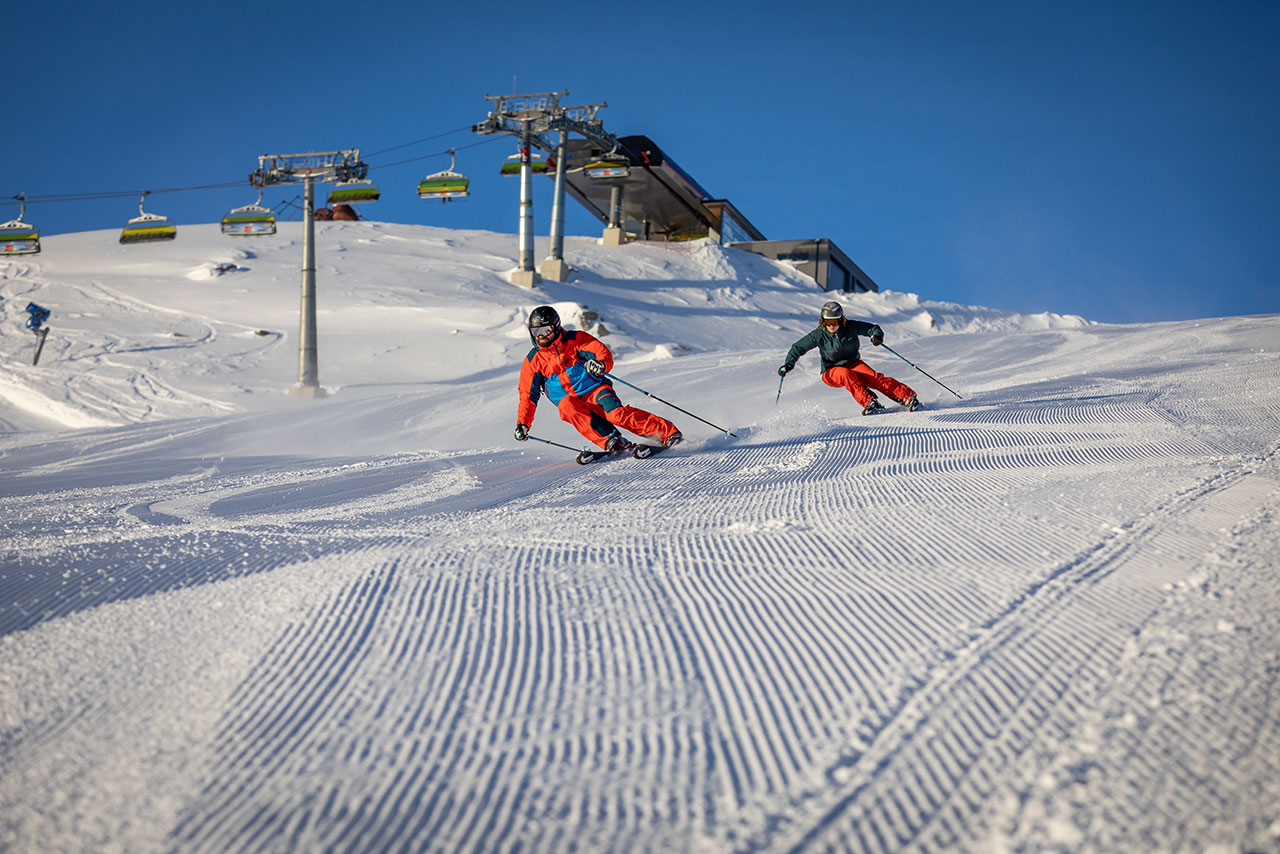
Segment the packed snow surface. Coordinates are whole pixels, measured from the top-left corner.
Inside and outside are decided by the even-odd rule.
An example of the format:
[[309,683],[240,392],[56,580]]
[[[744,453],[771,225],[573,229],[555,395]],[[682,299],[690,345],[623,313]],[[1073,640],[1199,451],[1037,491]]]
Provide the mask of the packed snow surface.
[[[913,386],[926,408],[863,418],[847,393],[821,384],[815,351],[780,386],[776,368],[830,296],[790,267],[717,245],[604,247],[585,237],[566,242],[574,278],[530,291],[506,283],[517,248],[511,235],[362,222],[318,226],[319,401],[295,397],[301,225],[267,238],[224,238],[214,226],[183,227],[172,243],[119,247],[112,231],[45,237],[43,255],[0,261],[0,850],[8,852],[963,852],[1280,852],[1280,457],[1280,316],[1122,326],[953,305],[906,293],[839,295],[849,315],[881,323],[896,355],[865,344],[869,364]],[[541,302],[614,348],[617,376],[715,426],[619,383],[621,399],[675,420],[687,442],[660,457],[575,466],[572,451],[513,439],[518,365],[530,346],[523,319]],[[532,433],[577,448],[584,444],[544,400]],[[24,322],[30,300],[53,310],[39,366]]]

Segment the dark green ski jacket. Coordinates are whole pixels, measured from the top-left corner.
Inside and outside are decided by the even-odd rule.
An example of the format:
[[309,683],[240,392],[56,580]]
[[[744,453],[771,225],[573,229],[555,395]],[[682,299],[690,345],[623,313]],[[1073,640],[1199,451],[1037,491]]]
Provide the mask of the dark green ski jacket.
[[823,373],[834,366],[850,366],[860,361],[858,336],[870,337],[876,334],[883,336],[883,332],[878,325],[866,322],[846,318],[845,322],[834,332],[829,332],[821,326],[794,343],[789,350],[785,359],[785,364],[792,367],[803,354],[817,347],[820,353]]

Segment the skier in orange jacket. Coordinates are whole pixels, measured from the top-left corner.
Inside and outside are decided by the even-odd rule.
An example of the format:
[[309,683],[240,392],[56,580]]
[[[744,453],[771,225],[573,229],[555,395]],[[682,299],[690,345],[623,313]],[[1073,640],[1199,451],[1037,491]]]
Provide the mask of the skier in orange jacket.
[[520,375],[517,420],[514,436],[518,441],[527,441],[539,399],[544,392],[558,409],[561,419],[571,424],[587,439],[605,451],[622,453],[631,451],[635,445],[618,432],[618,427],[670,447],[682,440],[682,436],[673,423],[649,412],[622,404],[605,374],[613,367],[613,355],[605,345],[585,331],[564,331],[557,312],[551,306],[539,306],[529,315],[528,326],[533,347],[523,362]]

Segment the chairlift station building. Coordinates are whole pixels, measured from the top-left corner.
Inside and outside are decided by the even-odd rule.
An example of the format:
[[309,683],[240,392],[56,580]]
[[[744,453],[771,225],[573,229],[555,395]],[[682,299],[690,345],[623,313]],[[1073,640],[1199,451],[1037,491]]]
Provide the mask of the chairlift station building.
[[[879,291],[879,285],[830,239],[770,240],[727,199],[714,197],[646,135],[618,137],[618,147],[609,153],[588,139],[571,139],[565,147],[566,191],[606,226],[616,219],[617,227],[641,240],[679,240],[709,237],[723,244],[789,263],[815,280],[824,291],[858,292]],[[593,177],[591,165],[617,162],[625,157],[627,167],[616,176]],[[611,206],[620,202],[621,210],[611,218]]]
[[[603,243],[616,246],[628,239],[676,241],[710,237],[721,243],[794,264],[826,290],[879,291],[878,285],[829,239],[770,241],[727,199],[714,197],[646,135],[617,137],[605,130],[597,115],[605,103],[573,106],[559,104],[566,91],[506,96],[486,96],[493,106],[485,120],[472,127],[477,134],[508,134],[519,138],[520,153],[502,168],[503,175],[520,175],[520,261],[511,281],[531,288],[541,278],[532,265],[532,176],[536,171],[555,179],[550,255],[543,263],[543,273],[563,282],[568,270],[563,261],[563,198],[568,193],[605,225]],[[534,157],[533,147],[546,153],[546,159]],[[571,131],[581,138],[569,139]]]

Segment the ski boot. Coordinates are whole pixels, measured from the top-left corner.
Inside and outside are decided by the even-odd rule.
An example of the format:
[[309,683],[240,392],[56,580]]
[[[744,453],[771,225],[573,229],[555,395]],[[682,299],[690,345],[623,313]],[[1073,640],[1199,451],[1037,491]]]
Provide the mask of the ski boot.
[[629,441],[620,435],[615,435],[608,439],[605,445],[604,450],[609,453],[614,454],[621,455],[625,453],[631,453],[634,449],[634,444]]

